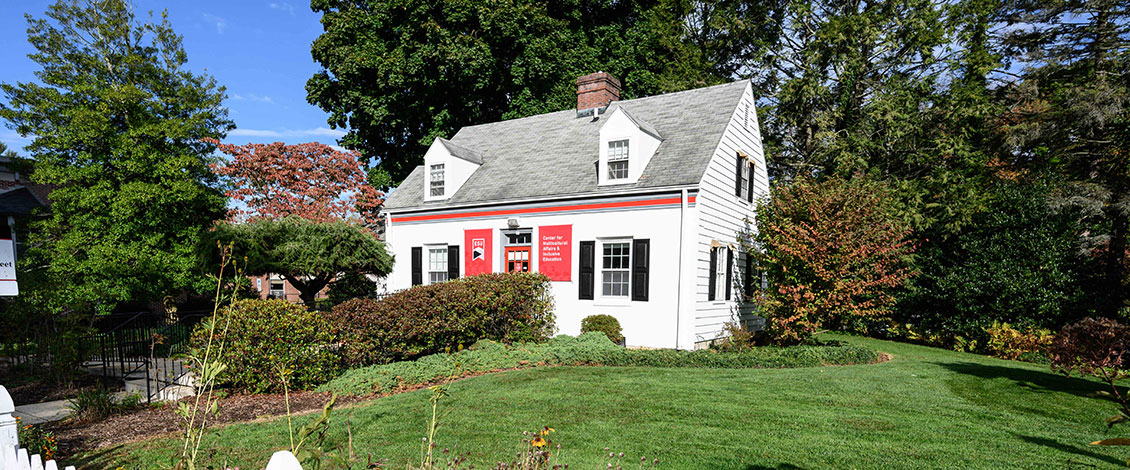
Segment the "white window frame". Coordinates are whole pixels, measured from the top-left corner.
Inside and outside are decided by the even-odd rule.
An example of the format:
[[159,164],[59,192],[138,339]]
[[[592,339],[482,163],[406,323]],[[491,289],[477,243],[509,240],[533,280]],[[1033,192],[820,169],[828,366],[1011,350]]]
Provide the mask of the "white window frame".
[[[424,245],[425,256],[424,283],[428,285],[446,281],[448,280],[448,246],[445,244],[441,245]],[[439,260],[433,260],[433,254],[438,254]]]
[[713,274],[715,277],[715,289],[714,302],[726,302],[726,272],[727,246],[724,245],[713,248],[715,251],[715,271]]
[[[429,166],[429,191],[430,197],[444,197],[446,186],[445,187],[446,169],[444,163],[437,163]],[[439,177],[437,179],[437,173]]]
[[[598,262],[599,266],[598,297],[605,300],[630,301],[631,297],[631,279],[633,238],[610,238],[599,240]],[[619,268],[606,268],[604,262],[604,256],[605,247],[611,245],[621,245],[625,245],[626,252],[621,256],[626,257],[626,264]],[[604,288],[606,272],[610,273],[617,272],[622,272],[625,278],[623,282],[624,290],[622,295],[605,294]],[[620,256],[622,255],[609,255],[612,256]]]
[[[286,283],[284,279],[268,278],[268,297],[273,298],[286,299]],[[279,283],[281,285],[281,289],[277,290],[273,288],[275,283]],[[280,293],[276,296],[276,292]]]
[[[606,173],[608,181],[620,181],[627,180],[630,176],[630,139],[620,139],[616,140],[612,140],[608,142],[606,163]],[[623,172],[623,176],[614,176],[613,167],[613,162],[624,162]],[[613,148],[617,148],[617,156],[614,158]]]

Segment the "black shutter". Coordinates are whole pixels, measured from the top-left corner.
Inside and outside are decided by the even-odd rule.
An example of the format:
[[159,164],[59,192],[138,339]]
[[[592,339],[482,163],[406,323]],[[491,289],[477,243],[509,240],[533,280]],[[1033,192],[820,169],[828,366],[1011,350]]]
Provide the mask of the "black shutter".
[[412,286],[423,284],[422,261],[422,247],[412,247],[411,252],[411,268]]
[[740,198],[743,197],[741,184],[742,180],[742,168],[745,163],[744,159],[739,153],[736,157],[737,162],[735,175],[736,183],[735,195]]
[[744,279],[743,285],[746,297],[751,298],[753,297],[755,290],[754,286],[753,257],[748,253],[746,253],[744,267],[745,268],[743,280]]
[[448,270],[448,280],[458,279],[460,271],[460,247],[457,245],[449,245],[447,248],[448,262],[447,266]]
[[749,181],[747,195],[747,200],[752,203],[754,196],[754,173],[755,167],[749,164]]
[[716,280],[717,258],[717,250],[711,246],[710,253],[709,267],[708,288],[708,300],[712,301],[715,300],[716,294]]
[[724,287],[725,289],[725,300],[731,300],[732,284],[733,256],[733,250],[727,247],[727,257],[725,283]]
[[579,299],[586,300],[590,300],[594,299],[595,270],[595,241],[580,241],[579,280]]
[[649,258],[650,244],[648,239],[635,239],[632,244],[632,259],[631,300],[636,301],[648,301],[649,285]]

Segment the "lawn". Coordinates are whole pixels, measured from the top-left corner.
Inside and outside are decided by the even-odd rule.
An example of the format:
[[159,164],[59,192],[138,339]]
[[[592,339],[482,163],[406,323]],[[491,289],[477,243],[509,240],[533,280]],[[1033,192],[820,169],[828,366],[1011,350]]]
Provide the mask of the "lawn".
[[[1108,434],[1102,420],[1114,412],[1113,404],[1085,396],[1101,387],[1099,383],[1052,374],[1046,367],[912,345],[838,336],[894,355],[890,362],[868,365],[769,370],[672,369],[628,367],[561,367],[530,369],[487,375],[452,383],[450,396],[440,403],[443,418],[437,440],[441,447],[456,445],[471,452],[478,469],[514,453],[522,432],[550,425],[558,431],[551,436],[565,447],[560,457],[573,468],[603,468],[606,447],[624,453],[628,462],[659,457],[661,468],[800,469],[832,468],[889,469],[1066,468],[1123,468],[1130,448],[1088,446],[1089,441],[1130,433],[1130,428],[1118,428]],[[430,412],[427,390],[384,398],[335,411],[330,440],[345,443],[345,420],[350,421],[356,453],[390,459],[390,468],[403,468],[407,459],[419,460],[419,447]],[[286,420],[226,426],[206,442],[212,463],[262,469],[270,453],[286,446]],[[179,442],[166,438],[103,449],[79,459],[80,468],[160,468]]]

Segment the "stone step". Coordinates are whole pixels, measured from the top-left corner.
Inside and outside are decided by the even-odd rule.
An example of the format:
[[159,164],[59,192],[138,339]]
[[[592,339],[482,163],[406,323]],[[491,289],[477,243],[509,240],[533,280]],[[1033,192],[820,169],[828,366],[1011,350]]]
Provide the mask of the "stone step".
[[[176,384],[172,385],[162,384],[155,381],[149,381],[149,388],[150,398],[155,401],[164,401],[177,400],[181,398],[194,395],[195,391],[194,387],[186,385]],[[126,380],[124,386],[123,396],[136,393],[144,399],[147,392],[146,381],[143,379],[139,380]]]

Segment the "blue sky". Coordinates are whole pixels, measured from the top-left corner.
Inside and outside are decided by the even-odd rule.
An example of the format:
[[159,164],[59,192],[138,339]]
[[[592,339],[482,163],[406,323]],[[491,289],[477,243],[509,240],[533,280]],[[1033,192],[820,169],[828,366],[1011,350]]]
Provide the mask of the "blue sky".
[[[225,103],[237,128],[228,135],[226,142],[240,144],[251,142],[276,142],[296,143],[315,141],[333,145],[344,132],[328,128],[326,113],[306,102],[305,81],[319,69],[310,57],[310,44],[321,33],[320,16],[312,12],[306,0],[279,1],[275,0],[133,0],[139,17],[145,17],[151,9],[159,19],[160,12],[167,9],[174,30],[183,37],[189,60],[187,67],[195,73],[206,72],[227,88],[228,98]],[[0,82],[10,83],[32,81],[39,66],[26,57],[32,50],[26,39],[25,12],[40,18],[50,2],[43,0],[0,0]],[[18,150],[29,141],[5,126],[0,126],[0,140]]]

